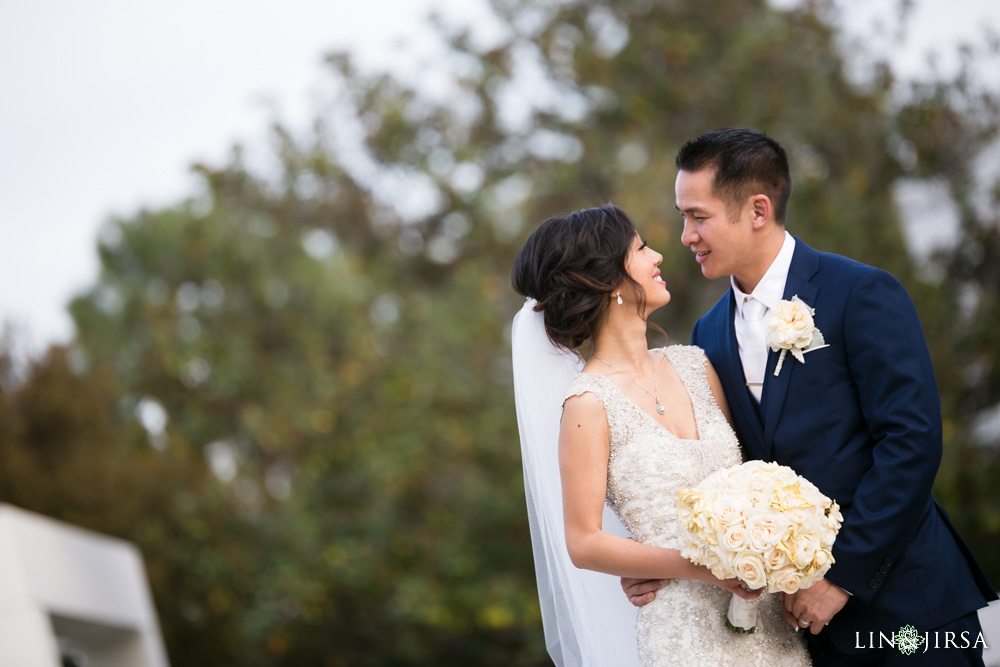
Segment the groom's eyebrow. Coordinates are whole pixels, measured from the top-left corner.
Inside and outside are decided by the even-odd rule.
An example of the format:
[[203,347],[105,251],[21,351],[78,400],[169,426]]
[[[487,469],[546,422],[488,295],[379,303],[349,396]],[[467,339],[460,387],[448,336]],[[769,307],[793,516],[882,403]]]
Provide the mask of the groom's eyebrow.
[[691,212],[705,212],[706,210],[699,205],[695,205],[687,208],[688,209],[681,209],[675,202],[674,208],[680,212],[684,213]]

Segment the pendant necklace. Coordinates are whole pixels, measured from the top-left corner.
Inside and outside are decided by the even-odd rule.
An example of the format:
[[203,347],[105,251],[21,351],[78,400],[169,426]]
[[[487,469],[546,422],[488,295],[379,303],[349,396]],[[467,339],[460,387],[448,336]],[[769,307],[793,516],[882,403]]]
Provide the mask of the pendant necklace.
[[658,397],[658,385],[656,367],[656,362],[654,362],[654,393],[651,393],[629,373],[611,364],[604,360],[592,355],[591,358],[600,361],[611,368],[626,375],[630,379],[646,393],[655,400],[656,407],[656,411],[661,415],[665,414],[666,410]]

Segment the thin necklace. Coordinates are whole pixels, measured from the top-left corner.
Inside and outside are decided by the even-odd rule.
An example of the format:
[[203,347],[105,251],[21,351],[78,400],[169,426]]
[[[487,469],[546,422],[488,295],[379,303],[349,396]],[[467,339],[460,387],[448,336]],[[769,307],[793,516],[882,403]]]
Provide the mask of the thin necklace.
[[657,413],[661,415],[665,414],[666,410],[658,397],[658,387],[656,367],[656,362],[654,361],[654,393],[651,393],[629,373],[611,364],[604,360],[592,355],[591,358],[600,361],[613,369],[626,375],[630,379],[646,393],[655,399]]

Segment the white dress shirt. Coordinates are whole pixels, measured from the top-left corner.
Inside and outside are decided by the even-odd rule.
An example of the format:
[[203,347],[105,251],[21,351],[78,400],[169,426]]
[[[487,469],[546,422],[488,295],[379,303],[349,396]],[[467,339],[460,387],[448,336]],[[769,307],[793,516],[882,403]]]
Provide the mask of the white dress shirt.
[[[743,292],[738,285],[735,278],[731,278],[731,285],[736,298],[736,310],[734,316],[734,325],[741,361],[743,361],[747,385],[759,404],[761,399],[764,369],[766,365],[768,350],[765,334],[761,341],[761,332],[750,329],[760,324],[748,324],[748,312],[754,308],[744,308],[751,299],[760,302],[765,308],[761,318],[782,299],[795,245],[795,239],[785,230],[783,243],[777,255],[760,281],[750,294]],[[750,359],[747,355],[755,355]]]

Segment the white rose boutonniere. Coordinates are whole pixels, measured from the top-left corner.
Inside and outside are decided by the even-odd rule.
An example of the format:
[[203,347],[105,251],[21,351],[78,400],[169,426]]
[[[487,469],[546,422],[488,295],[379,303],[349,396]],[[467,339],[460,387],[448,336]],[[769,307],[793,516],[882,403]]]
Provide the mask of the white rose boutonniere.
[[815,311],[796,295],[790,300],[782,300],[765,316],[764,323],[769,327],[767,342],[773,351],[781,351],[773,376],[779,376],[786,354],[790,351],[800,363],[805,363],[804,352],[826,344],[822,334],[815,324],[813,318]]

